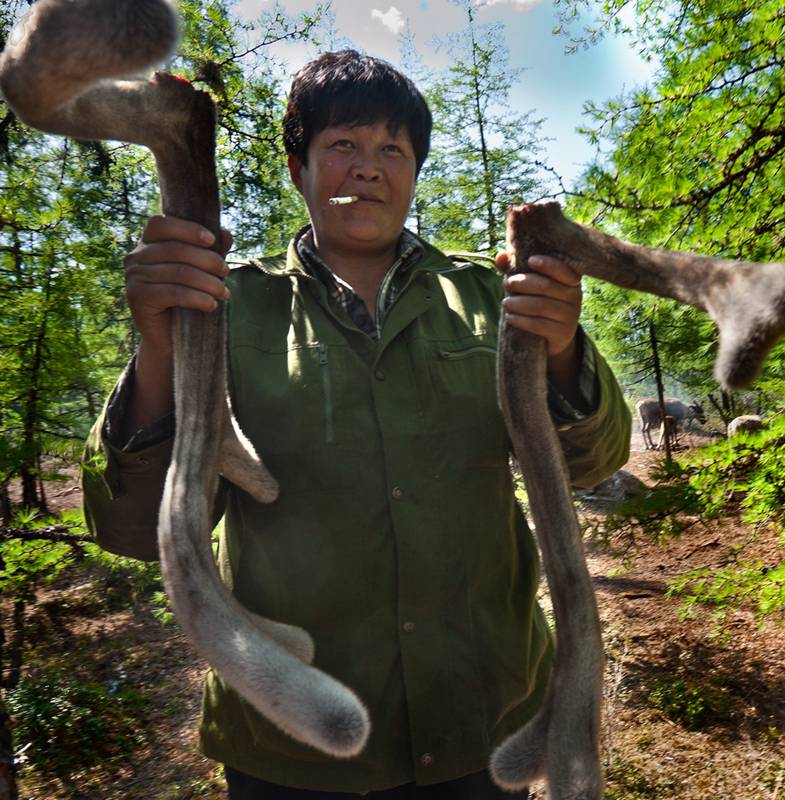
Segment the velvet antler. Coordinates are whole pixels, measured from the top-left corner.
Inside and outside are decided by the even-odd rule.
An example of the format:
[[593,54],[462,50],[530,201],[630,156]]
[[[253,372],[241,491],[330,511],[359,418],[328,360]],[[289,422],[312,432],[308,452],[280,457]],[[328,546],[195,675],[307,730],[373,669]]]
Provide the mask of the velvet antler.
[[[368,712],[351,691],[310,665],[314,646],[308,633],[296,627],[268,621],[248,611],[231,596],[219,577],[210,545],[211,513],[220,473],[260,502],[274,501],[278,488],[235,421],[227,396],[224,307],[210,314],[176,308],[173,319],[174,381],[176,434],[159,517],[158,537],[164,583],[176,616],[198,651],[242,695],[275,724],[295,738],[337,757],[353,756],[363,748],[369,732]],[[215,113],[211,98],[180,79],[158,72],[149,80],[119,80],[161,61],[171,53],[177,41],[177,16],[168,0],[40,0],[12,35],[0,59],[0,88],[17,117],[43,131],[89,140],[108,139],[142,144],[152,150],[157,164],[163,213],[199,222],[220,237],[218,184],[215,172]]]
[[[499,394],[506,423],[524,478],[551,595],[556,625],[555,664],[543,705],[528,725],[505,741],[492,756],[491,768],[495,781],[507,789],[518,789],[543,776],[547,778],[551,800],[598,800],[602,795],[602,779],[599,761],[599,731],[603,662],[600,626],[592,584],[583,555],[580,529],[574,509],[563,455],[549,414],[546,397],[546,352],[544,339],[503,324],[499,345]],[[530,254],[552,255],[566,261],[578,272],[622,286],[678,300],[707,311],[719,326],[720,346],[714,373],[726,389],[742,386],[755,378],[767,353],[785,331],[785,264],[752,264],[652,249],[631,244],[566,219],[556,202],[509,210],[506,242],[512,255],[512,271],[526,271]]]
[[514,208],[511,212],[540,253],[556,255],[569,263],[576,271],[623,287],[670,298],[706,311],[717,325],[719,332],[719,349],[715,365],[715,377],[725,389],[732,390],[748,385],[757,375],[768,352],[785,332],[785,263],[760,264],[650,248],[626,242],[570,220],[563,215],[557,202]]

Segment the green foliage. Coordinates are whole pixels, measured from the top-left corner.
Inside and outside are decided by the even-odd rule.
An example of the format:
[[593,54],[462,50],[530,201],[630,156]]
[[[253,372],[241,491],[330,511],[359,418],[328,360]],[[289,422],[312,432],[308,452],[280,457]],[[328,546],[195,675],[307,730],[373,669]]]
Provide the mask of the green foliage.
[[93,682],[81,682],[75,675],[52,671],[40,676],[23,678],[17,687],[7,694],[8,708],[14,719],[14,735],[19,748],[30,746],[24,751],[35,768],[46,774],[66,775],[75,770],[85,768],[128,753],[140,743],[139,722],[145,706],[144,700],[136,690],[127,686],[112,694],[104,685]]
[[[44,506],[38,486],[44,454],[72,455],[100,410],[100,403],[137,344],[124,298],[122,258],[135,247],[146,218],[157,209],[154,161],[146,151],[129,145],[79,142],[43,135],[19,123],[0,100],[0,406],[0,491],[15,477],[22,480],[24,506]],[[322,8],[289,18],[276,6],[253,22],[240,22],[220,0],[185,0],[180,4],[183,16],[183,40],[171,68],[212,91],[219,109],[218,158],[227,226],[234,228],[237,250],[248,253],[281,248],[305,216],[300,198],[289,180],[279,132],[284,107],[283,70],[266,55],[268,45],[285,39],[306,40],[311,36]],[[13,0],[0,10],[0,39],[28,5],[20,0]]]
[[162,591],[155,591],[152,596],[154,605],[153,616],[158,620],[160,624],[165,626],[172,625],[175,621],[175,617],[171,609],[167,595]]
[[654,800],[662,795],[663,786],[661,782],[650,779],[638,766],[623,760],[615,760],[606,768],[606,785],[603,797],[607,800]]
[[[103,587],[103,599],[107,607],[114,609],[122,608],[137,602],[142,598],[151,597],[157,608],[164,604],[156,598],[162,586],[159,562],[147,562],[115,555],[105,551],[91,543],[85,546],[84,566],[97,576]],[[159,619],[163,624],[167,621]],[[158,617],[154,610],[154,616]]]
[[785,610],[785,563],[771,568],[760,562],[753,564],[742,561],[729,567],[717,569],[711,568],[702,568],[691,570],[670,583],[669,594],[681,596],[683,600],[681,612],[682,618],[687,618],[693,613],[695,604],[715,606],[721,614],[744,605],[751,605],[760,618]]
[[[101,601],[107,608],[114,609],[125,607],[143,597],[152,597],[156,608],[154,615],[165,625],[171,618],[165,597],[161,591],[161,578],[159,562],[146,562],[114,555],[105,551],[90,541],[53,541],[46,537],[52,529],[73,535],[83,535],[87,533],[82,512],[77,509],[67,511],[55,518],[41,515],[37,510],[17,509],[13,521],[14,528],[25,530],[25,538],[8,536],[0,540],[0,561],[3,565],[0,575],[0,592],[12,597],[28,597],[37,586],[51,584],[67,570],[78,565],[89,571],[101,584]],[[42,539],[32,538],[36,531],[41,531]]]
[[[672,246],[700,243],[712,252],[743,255],[754,260],[767,260],[783,249],[782,239],[772,221],[779,218],[785,191],[781,173],[782,145],[778,135],[785,110],[783,103],[783,35],[785,12],[776,0],[752,4],[744,0],[709,0],[697,3],[656,1],[638,4],[635,28],[629,31],[644,54],[655,56],[661,64],[654,87],[644,87],[599,106],[589,104],[586,109],[596,124],[585,132],[597,142],[605,141],[614,147],[608,163],[596,165],[585,177],[595,199],[603,201],[603,215],[635,230],[647,240],[669,240]],[[619,15],[627,0],[604,0],[605,17]]]
[[[0,593],[21,596],[27,595],[37,583],[44,580],[50,582],[82,556],[82,545],[78,543],[54,542],[45,539],[33,540],[10,537],[0,540],[0,562],[4,566],[0,573]],[[85,533],[84,521],[80,511],[69,511],[56,520],[50,517],[43,517],[37,510],[20,508],[16,513],[13,524],[30,532],[46,529],[54,524],[75,534]]]
[[652,706],[662,711],[668,718],[690,730],[700,730],[728,718],[730,703],[726,688],[708,681],[702,682],[680,677],[666,676],[657,679],[648,695],[648,700]]
[[663,461],[656,464],[649,475],[656,482],[651,489],[631,497],[616,506],[603,516],[590,517],[585,524],[585,533],[593,540],[627,558],[632,554],[639,539],[664,544],[670,538],[681,534],[700,520],[701,505],[688,480],[683,480],[687,467],[678,459],[669,465]]
[[686,480],[703,514],[714,517],[739,508],[743,521],[753,525],[771,524],[781,536],[785,536],[785,433],[785,415],[771,420],[766,430],[736,434],[731,440],[722,440],[685,457],[681,465],[681,478]]
[[[651,490],[628,500],[604,518],[593,520],[589,526],[590,535],[604,542],[621,541],[628,552],[640,535],[662,542],[694,525],[697,521],[715,519],[723,515],[736,514],[747,524],[773,531],[785,546],[785,415],[771,420],[767,428],[759,432],[740,434],[730,440],[723,440],[686,455],[669,466],[662,464],[652,473],[658,484]],[[785,608],[785,563],[749,563],[742,551],[738,552],[734,563],[723,568],[705,568],[689,571],[671,583],[670,593],[684,597],[683,613],[689,614],[697,603],[712,605],[722,614],[743,605],[751,607],[760,618],[769,617]]]
[[321,5],[296,17],[286,16],[277,5],[252,22],[242,22],[230,13],[230,4],[216,0],[188,0],[180,5],[184,16],[185,37],[175,64],[177,70],[212,92],[219,110],[218,145],[218,163],[225,223],[234,233],[236,252],[257,255],[284,249],[293,232],[308,220],[302,201],[289,178],[281,134],[281,123],[285,107],[284,70],[266,55],[265,47],[284,40],[310,40],[324,9]]
[[[750,3],[746,0],[707,0],[699,2],[655,0],[636,4],[634,23],[624,24],[622,12],[631,5],[628,0],[602,0],[596,24],[570,42],[572,48],[595,41],[609,31],[627,33],[643,56],[661,64],[653,83],[601,104],[587,103],[585,135],[597,146],[598,157],[584,174],[570,203],[571,214],[638,243],[757,261],[779,261],[785,259],[785,242],[781,222],[785,213],[785,144],[781,135],[785,118],[785,11],[777,0]],[[659,304],[657,331],[666,351],[662,361],[672,377],[694,395],[717,391],[710,373],[716,335],[710,322],[701,314],[618,290],[597,288],[593,316],[602,328],[603,310],[634,320],[648,314],[652,302]],[[768,409],[783,397],[783,359],[785,352],[781,346],[770,358],[757,386]],[[580,0],[559,0],[562,30],[566,32],[587,4]],[[617,346],[619,361],[634,373],[639,354]],[[603,344],[614,344],[610,333]]]
[[22,594],[25,587],[33,583],[36,578],[43,574],[50,579],[56,577],[73,559],[73,549],[69,544],[44,542],[32,544],[18,539],[11,539],[0,545],[0,554],[6,566],[0,577],[0,591]]
[[[102,144],[83,145],[47,137],[16,124],[10,126],[0,164],[0,424],[4,444],[0,457],[0,481],[4,483],[14,476],[21,478],[25,506],[42,505],[35,480],[40,476],[42,454],[70,455],[84,438],[109,381],[129,356],[132,339],[122,296],[121,254],[131,249],[140,227],[141,212],[150,206],[149,159],[140,161],[129,148],[118,148],[112,155]],[[137,206],[140,216],[135,217],[128,210]]]
[[585,281],[582,323],[609,362],[623,385],[628,387],[629,394],[635,398],[656,396],[654,360],[651,340],[652,332],[656,338],[659,361],[667,394],[696,400],[717,389],[711,371],[716,350],[714,326],[708,318],[688,307],[672,301],[628,291],[612,285],[590,279]]
[[783,800],[785,797],[785,767],[780,760],[770,764],[764,773],[761,785],[773,800]]

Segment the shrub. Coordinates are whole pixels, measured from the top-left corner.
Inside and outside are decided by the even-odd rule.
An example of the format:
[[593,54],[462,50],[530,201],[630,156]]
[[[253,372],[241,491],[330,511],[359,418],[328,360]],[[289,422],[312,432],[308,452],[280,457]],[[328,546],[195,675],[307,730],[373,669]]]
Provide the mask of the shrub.
[[607,767],[606,774],[607,783],[604,793],[605,800],[652,800],[660,796],[662,787],[656,782],[650,780],[640,768],[635,765],[623,760],[616,760]]
[[649,703],[662,711],[672,720],[691,730],[699,730],[717,722],[727,719],[730,705],[727,693],[722,687],[707,683],[700,683],[683,678],[663,677],[656,681],[648,696]]
[[79,768],[89,767],[133,750],[139,742],[138,721],[144,706],[144,701],[137,691],[129,687],[122,688],[116,693],[111,693],[104,685],[94,682],[80,683],[72,676],[57,672],[50,672],[38,677],[25,677],[7,696],[8,707],[14,720],[14,735],[18,748],[29,746],[25,752],[32,764],[41,772],[62,775]]
[[[651,476],[658,482],[651,490],[624,503],[607,516],[590,520],[587,531],[592,537],[606,544],[621,544],[624,555],[628,556],[641,536],[661,542],[680,534],[697,523],[726,515],[737,515],[747,524],[771,528],[785,546],[785,415],[773,419],[766,430],[739,435],[730,440],[720,441],[687,454],[670,465],[660,463]],[[706,568],[691,571],[672,582],[669,591],[685,598],[684,613],[688,613],[696,603],[713,604],[721,614],[745,604],[761,618],[785,609],[785,562],[765,564],[746,559],[740,551],[733,564],[722,569]]]

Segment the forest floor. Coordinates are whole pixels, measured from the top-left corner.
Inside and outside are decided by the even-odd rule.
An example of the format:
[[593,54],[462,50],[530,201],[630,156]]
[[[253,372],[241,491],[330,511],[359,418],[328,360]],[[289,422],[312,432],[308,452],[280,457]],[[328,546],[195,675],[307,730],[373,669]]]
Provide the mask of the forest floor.
[[[603,728],[603,758],[607,777],[606,800],[708,800],[712,798],[744,798],[748,800],[785,800],[785,625],[770,621],[761,629],[750,611],[741,609],[719,624],[709,608],[700,608],[687,620],[680,613],[681,599],[667,596],[668,583],[693,567],[725,565],[742,543],[750,557],[772,565],[782,559],[773,538],[726,517],[707,527],[696,527],[663,545],[640,541],[625,560],[609,546],[586,546],[599,604],[607,655]],[[142,699],[131,748],[88,768],[75,763],[58,776],[36,770],[22,759],[20,797],[24,800],[173,800],[225,798],[222,769],[198,755],[196,737],[204,665],[196,658],[175,624],[162,625],[153,614],[155,606],[149,593],[131,602],[110,602],[105,580],[76,567],[49,587],[39,590],[30,606],[25,673],[36,673],[55,663],[99,683],[131,686]],[[639,436],[634,436],[627,470],[649,483],[649,468],[662,455],[644,450]],[[80,504],[76,478],[58,486],[52,501],[61,508]],[[534,787],[534,800],[547,799],[545,788]],[[687,444],[699,444],[699,439],[686,437]],[[586,507],[582,513],[601,513]]]

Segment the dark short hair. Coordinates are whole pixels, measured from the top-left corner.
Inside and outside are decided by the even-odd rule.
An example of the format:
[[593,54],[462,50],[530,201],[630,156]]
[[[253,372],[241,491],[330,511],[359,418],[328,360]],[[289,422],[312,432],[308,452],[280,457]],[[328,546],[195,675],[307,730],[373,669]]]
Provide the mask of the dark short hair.
[[307,166],[307,150],[313,136],[329,126],[346,124],[361,125],[384,122],[393,133],[405,125],[413,144],[418,173],[429,151],[432,119],[427,103],[412,81],[385,61],[349,50],[324,53],[298,71],[293,79],[283,123],[283,135],[286,151]]

